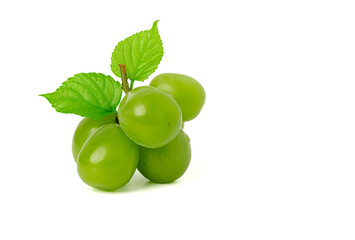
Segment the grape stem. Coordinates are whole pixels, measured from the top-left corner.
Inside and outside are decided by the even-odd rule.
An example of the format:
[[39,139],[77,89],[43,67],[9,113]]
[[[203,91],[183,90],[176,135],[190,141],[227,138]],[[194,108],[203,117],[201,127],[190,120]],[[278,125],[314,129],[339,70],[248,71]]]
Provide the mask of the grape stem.
[[119,64],[120,68],[122,83],[122,87],[126,94],[130,91],[130,86],[129,88],[127,78],[125,66],[124,64]]
[[133,88],[134,80],[131,80],[130,85],[130,90],[134,89]]

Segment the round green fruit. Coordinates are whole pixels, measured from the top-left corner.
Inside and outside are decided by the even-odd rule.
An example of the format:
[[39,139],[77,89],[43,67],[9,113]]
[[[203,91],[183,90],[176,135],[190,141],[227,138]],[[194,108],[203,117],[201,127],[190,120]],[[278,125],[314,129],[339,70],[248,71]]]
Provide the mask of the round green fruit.
[[168,94],[158,89],[147,86],[138,87],[130,91],[122,100],[118,109],[118,118],[123,131],[124,131],[129,138],[137,144],[149,148],[156,148],[161,147],[169,142],[176,137],[180,130],[182,123],[182,114],[180,108],[174,99]]
[[172,73],[165,73],[157,76],[151,81],[150,86],[157,88],[168,93],[172,94],[174,98],[180,107],[182,112],[183,121],[189,121],[195,118],[200,112],[205,102],[206,95],[204,89],[200,83],[194,79],[188,76],[180,74]]
[[83,118],[78,125],[74,133],[72,141],[72,153],[75,161],[77,161],[77,157],[82,147],[87,139],[99,128],[103,126],[108,124],[117,123],[117,113],[113,113],[101,119],[97,120],[92,120],[88,118]]
[[100,128],[88,138],[78,156],[77,163],[77,170],[80,177],[85,183],[91,186],[102,190],[109,191],[117,189],[126,184],[132,177],[138,164],[139,158],[139,147],[127,137],[118,124],[109,124]]
[[140,158],[138,166],[138,169],[141,174],[153,182],[160,183],[167,183],[172,182],[179,178],[184,174],[188,167],[191,159],[191,152],[190,141],[187,135],[181,130],[175,139],[170,142],[166,145],[160,148],[151,149],[142,147],[139,147],[140,154]]

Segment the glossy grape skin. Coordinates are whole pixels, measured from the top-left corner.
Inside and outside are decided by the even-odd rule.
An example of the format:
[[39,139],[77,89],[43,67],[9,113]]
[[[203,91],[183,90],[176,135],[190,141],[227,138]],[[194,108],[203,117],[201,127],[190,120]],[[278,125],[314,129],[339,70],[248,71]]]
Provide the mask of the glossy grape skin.
[[204,89],[200,83],[194,79],[188,76],[180,74],[172,73],[165,73],[157,76],[151,81],[150,86],[155,87],[161,90],[169,93],[173,95],[173,97],[181,108],[183,119],[184,122],[189,121],[195,118],[200,112],[205,102],[206,95]]
[[83,118],[78,125],[74,133],[72,141],[72,153],[75,161],[77,161],[77,157],[81,149],[85,142],[88,138],[90,136],[99,128],[103,126],[108,124],[117,123],[117,113],[112,113],[114,114],[110,114],[103,118],[98,120],[92,120],[88,118]]
[[167,183],[172,182],[179,178],[184,174],[188,167],[191,159],[191,152],[190,141],[187,135],[181,130],[175,139],[170,142],[166,145],[160,148],[151,149],[142,147],[139,147],[140,154],[140,158],[138,166],[138,169],[142,175],[153,182],[160,183]]
[[122,129],[130,139],[139,145],[150,148],[157,148],[166,144],[176,137],[180,130],[182,122],[182,113],[176,101],[168,94],[158,89],[147,86],[138,87],[130,91],[122,100],[118,109],[118,118]]
[[132,177],[138,164],[139,158],[139,147],[129,139],[124,133],[118,124],[109,124],[100,128],[88,138],[78,156],[77,166],[77,170],[80,177],[85,183],[91,186],[102,190],[109,191],[117,189],[125,185]]

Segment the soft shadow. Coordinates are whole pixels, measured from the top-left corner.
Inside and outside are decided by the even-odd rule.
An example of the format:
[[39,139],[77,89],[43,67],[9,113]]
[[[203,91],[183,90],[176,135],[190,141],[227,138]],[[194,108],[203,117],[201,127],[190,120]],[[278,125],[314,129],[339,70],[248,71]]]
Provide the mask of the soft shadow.
[[126,185],[119,189],[111,191],[104,191],[94,188],[90,188],[93,190],[92,191],[101,193],[114,194],[127,193],[141,191],[145,191],[150,189],[157,188],[165,187],[168,185],[173,185],[178,184],[178,181],[167,183],[159,184],[161,183],[155,183],[148,180],[137,171],[136,171],[133,177],[132,178]]

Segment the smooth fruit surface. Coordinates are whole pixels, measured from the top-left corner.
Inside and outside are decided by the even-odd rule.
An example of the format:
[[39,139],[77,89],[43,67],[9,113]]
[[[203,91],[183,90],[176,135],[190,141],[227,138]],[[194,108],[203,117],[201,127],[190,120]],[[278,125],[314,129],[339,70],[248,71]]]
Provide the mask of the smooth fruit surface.
[[117,114],[115,112],[114,114],[110,114],[107,116],[99,120],[92,120],[88,118],[83,118],[78,125],[74,133],[72,141],[72,153],[75,161],[77,161],[77,157],[82,147],[87,139],[99,128],[105,125],[109,124],[116,123]]
[[200,112],[205,102],[206,95],[204,89],[200,83],[196,80],[191,77],[185,75],[173,73],[165,73],[157,76],[151,81],[150,86],[154,87],[171,94],[181,108],[183,119],[183,121],[189,121],[195,118]]
[[100,128],[92,135],[88,138],[78,156],[77,169],[80,177],[86,184],[99,189],[108,191],[118,189],[127,183],[133,175],[138,164],[139,158],[139,147],[126,136],[118,124],[109,124]]
[[166,144],[176,137],[180,130],[182,122],[182,114],[180,108],[174,99],[168,94],[158,89],[147,86],[138,87],[130,91],[122,100],[119,106],[118,113],[118,119],[123,130],[132,141],[139,145],[150,148],[157,148]]
[[187,135],[181,130],[175,139],[166,145],[160,148],[152,149],[141,147],[139,147],[140,151],[140,158],[138,166],[138,169],[143,176],[152,181],[158,183],[167,183],[172,182],[179,178],[184,174],[188,167],[191,159],[191,152],[190,141]]

